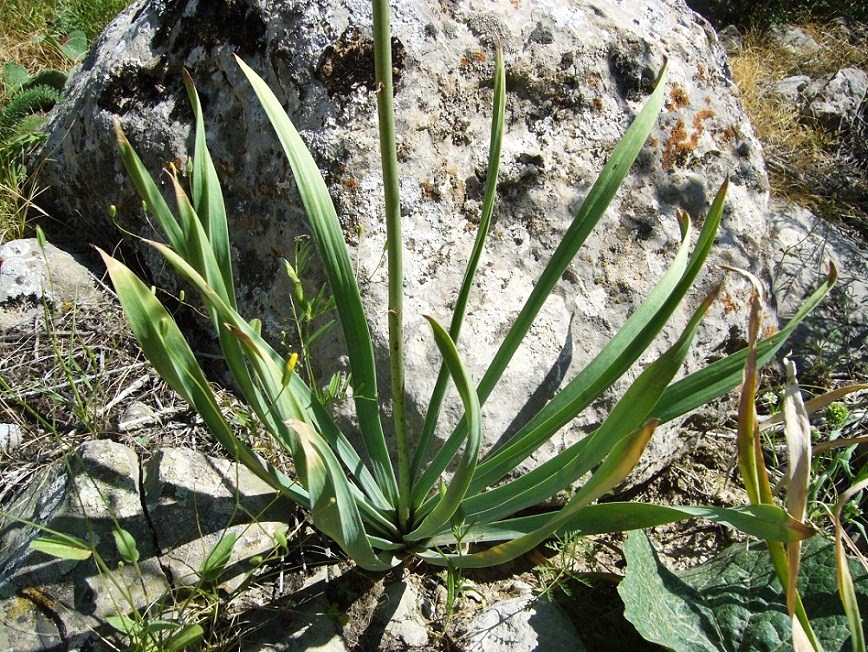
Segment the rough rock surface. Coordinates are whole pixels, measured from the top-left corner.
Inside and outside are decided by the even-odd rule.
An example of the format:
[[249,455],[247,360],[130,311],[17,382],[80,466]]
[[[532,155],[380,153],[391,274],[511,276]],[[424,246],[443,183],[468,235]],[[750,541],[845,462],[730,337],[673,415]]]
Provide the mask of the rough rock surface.
[[806,75],[794,75],[774,82],[764,91],[764,95],[779,102],[794,105],[802,105],[802,94],[811,82],[811,78]]
[[581,652],[585,649],[573,625],[554,602],[530,595],[526,595],[493,604],[481,612],[469,625],[469,642],[466,649],[470,652]]
[[[16,516],[59,532],[91,541],[113,576],[98,572],[92,559],[80,561],[60,559],[29,549],[30,541],[46,533],[6,518],[0,531],[0,628],[10,638],[22,635],[26,622],[43,620],[41,638],[43,642],[55,638],[69,641],[112,631],[101,622],[105,617],[130,608],[130,600],[138,609],[160,598],[169,586],[155,554],[152,533],[142,511],[139,460],[130,448],[108,441],[94,441],[79,447],[76,456],[69,456],[70,470],[62,463],[57,464],[26,490],[8,510]],[[112,533],[115,520],[134,537],[141,556],[139,563],[141,576],[132,565],[118,569],[119,558]],[[27,639],[12,639],[12,650],[36,649],[25,645]],[[52,606],[50,617],[39,597]],[[122,590],[128,591],[129,600],[124,598]]]
[[101,297],[94,280],[88,270],[69,254],[48,243],[42,249],[35,238],[5,242],[0,248],[0,331],[28,323],[44,309],[43,300],[48,307],[62,310],[65,304],[72,305],[97,300]]
[[375,617],[383,629],[383,636],[380,642],[380,649],[400,651],[410,649],[422,649],[429,644],[429,628],[421,612],[422,598],[417,589],[409,582],[396,582],[387,586]]
[[820,44],[814,39],[806,29],[795,25],[783,24],[785,25],[773,25],[769,30],[769,39],[772,44],[796,54],[804,55],[813,53],[817,51],[821,48]]
[[838,269],[839,279],[829,296],[805,321],[794,335],[794,347],[799,353],[825,342],[824,361],[833,367],[843,359],[845,363],[855,363],[866,358],[868,346],[868,257],[863,243],[845,230],[815,216],[808,210],[786,201],[777,199],[770,203],[770,217],[772,224],[771,242],[777,254],[777,263],[773,277],[773,294],[781,317],[790,316],[797,310],[802,300],[814,291],[831,260]]
[[868,92],[868,72],[855,68],[844,68],[835,73],[827,75],[813,82],[805,89],[804,93],[808,101],[805,111],[805,116],[815,120],[828,131],[833,133],[851,126],[857,117]]
[[[440,360],[422,314],[447,322],[474,236],[486,169],[494,40],[502,41],[508,73],[507,112],[496,222],[479,273],[460,347],[474,377],[479,378],[600,169],[646,96],[665,58],[670,62],[669,100],[634,170],[594,234],[564,276],[485,410],[486,449],[509,434],[600,349],[657,280],[674,254],[679,234],[674,212],[682,207],[698,224],[723,177],[731,174],[731,190],[719,246],[698,289],[642,361],[646,363],[670,343],[699,299],[719,278],[721,261],[765,274],[767,185],[760,150],[730,80],[725,55],[709,25],[678,0],[519,3],[472,0],[428,5],[402,0],[392,5],[406,261],[406,343],[410,420],[421,423]],[[57,190],[46,203],[86,237],[106,236],[109,206],[114,203],[126,229],[153,236],[115,150],[112,122],[118,120],[152,172],[173,161],[181,170],[191,142],[192,115],[181,82],[181,68],[189,69],[202,95],[212,153],[224,180],[242,313],[262,318],[266,335],[288,330],[289,287],[279,257],[292,254],[294,236],[305,232],[304,220],[287,165],[271,129],[231,56],[238,53],[272,85],[323,170],[353,251],[378,355],[384,360],[387,348],[384,232],[371,57],[370,3],[360,0],[316,2],[155,0],[135,3],[108,28],[68,88],[70,97],[53,116],[43,183]],[[726,312],[715,306],[686,366],[694,370],[714,351],[740,340],[747,294],[735,280]],[[599,423],[613,403],[609,396],[593,405],[538,455],[544,460]],[[686,444],[684,435],[661,428],[636,480],[665,465]],[[339,342],[325,342],[319,349],[323,371],[342,362]],[[441,437],[462,414],[455,399],[446,408]],[[155,275],[165,268],[151,251],[139,256]]]
[[303,587],[293,595],[291,604],[284,608],[263,608],[251,616],[250,635],[239,641],[243,648],[252,652],[346,652],[348,648],[341,634],[341,629],[333,613],[333,608],[325,593],[329,581],[334,581],[335,567],[323,566],[307,579]]
[[276,548],[275,534],[286,530],[288,521],[295,508],[278,499],[273,490],[246,468],[225,460],[217,459],[186,449],[171,448],[158,451],[145,467],[144,484],[147,511],[162,555],[161,563],[170,571],[174,584],[195,584],[199,578],[197,572],[204,560],[224,536],[236,536],[235,546],[219,582],[229,591],[237,588],[250,568],[246,561],[252,556],[266,553]]
[[[268,520],[268,508],[274,508],[274,494],[244,468],[190,451],[164,449],[151,459],[144,482],[139,482],[142,470],[135,452],[119,443],[101,440],[85,444],[69,457],[69,471],[63,461],[56,464],[5,509],[19,518],[62,533],[93,541],[110,574],[97,572],[93,559],[74,561],[59,559],[29,549],[31,540],[46,533],[8,517],[0,523],[0,650],[48,650],[67,643],[94,641],[113,632],[105,622],[105,617],[147,607],[164,599],[171,584],[192,584],[192,575],[225,531],[239,535],[224,576],[217,581],[221,589],[231,591],[239,585],[242,571],[250,570],[249,556],[274,549],[273,533],[287,524]],[[134,537],[139,554],[138,571],[131,565],[121,567],[113,533],[116,522]],[[249,525],[251,514],[264,517],[258,525]]]

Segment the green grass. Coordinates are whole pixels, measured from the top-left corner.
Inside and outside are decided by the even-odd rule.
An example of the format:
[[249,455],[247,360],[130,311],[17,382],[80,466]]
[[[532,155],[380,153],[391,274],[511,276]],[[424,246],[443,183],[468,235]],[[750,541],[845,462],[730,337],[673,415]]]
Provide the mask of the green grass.
[[[62,54],[55,43],[74,31],[84,32],[89,43],[93,42],[105,26],[128,4],[130,0],[0,0],[0,64],[11,62],[23,66],[32,76],[47,68],[69,71],[75,63]],[[34,199],[38,194],[38,180],[34,178],[33,171],[23,168],[20,147],[9,148],[5,137],[0,137],[0,243],[28,235],[30,223],[39,212],[34,209]],[[12,99],[5,84],[0,84],[0,111]],[[14,154],[3,154],[10,149]]]

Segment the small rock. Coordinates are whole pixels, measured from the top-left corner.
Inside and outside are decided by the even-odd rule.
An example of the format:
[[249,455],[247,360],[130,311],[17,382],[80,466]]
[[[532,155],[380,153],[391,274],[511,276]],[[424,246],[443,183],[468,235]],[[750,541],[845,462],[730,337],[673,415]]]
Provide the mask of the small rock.
[[383,626],[384,638],[381,644],[381,650],[404,650],[426,646],[429,642],[428,628],[426,621],[421,612],[422,597],[414,586],[406,582],[397,582],[386,586],[385,594],[375,617]]
[[326,583],[330,580],[329,568],[324,566],[319,569],[292,598],[292,608],[282,609],[265,608],[251,615],[251,632],[255,632],[255,639],[238,642],[246,652],[347,652],[347,646],[341,635],[341,629],[331,613],[331,606],[324,592]]
[[[286,519],[293,509],[278,499],[275,491],[246,468],[226,460],[212,458],[191,450],[168,448],[157,452],[149,461],[145,469],[144,487],[146,504],[162,555],[162,564],[171,569],[173,582],[183,584],[193,584],[199,580],[198,570],[207,556],[224,536],[232,534],[238,537],[220,582],[223,588],[232,592],[244,580],[249,567],[245,562],[252,556],[269,552],[275,548],[275,533],[286,530]],[[276,520],[269,519],[269,514],[280,514]]]
[[775,25],[770,28],[768,35],[770,42],[779,47],[787,50],[793,54],[802,56],[811,54],[820,49],[820,45],[804,28],[793,25]]
[[468,629],[468,652],[581,652],[585,649],[572,623],[554,602],[527,595],[500,602],[489,607],[473,620]]
[[763,92],[763,95],[778,102],[793,105],[801,104],[802,94],[812,80],[807,75],[796,75],[775,82]]
[[860,69],[852,68],[844,68],[835,73],[823,77],[810,84],[805,90],[805,96],[809,100],[804,112],[805,117],[815,121],[828,131],[834,133],[847,128],[855,121],[868,91],[868,73]]
[[[0,631],[24,617],[27,622],[27,609],[46,609],[45,605],[56,605],[51,618],[53,625],[62,622],[68,637],[87,636],[101,620],[122,610],[141,609],[157,601],[168,591],[168,583],[160,568],[152,542],[152,535],[142,509],[139,487],[139,464],[136,455],[124,446],[110,441],[100,440],[82,444],[68,460],[69,468],[63,460],[56,463],[18,496],[6,510],[17,518],[92,542],[112,576],[97,570],[93,558],[80,561],[55,558],[29,548],[31,541],[44,533],[38,527],[6,521],[0,535]],[[117,522],[134,537],[140,555],[137,570],[132,564],[122,568],[113,533]]]
[[121,432],[131,430],[150,420],[154,416],[154,412],[151,407],[140,401],[134,401],[127,406],[118,422],[118,428]]
[[43,311],[43,302],[57,310],[94,299],[99,295],[95,281],[90,272],[69,254],[48,243],[42,249],[35,238],[11,241],[0,246],[0,331],[28,323]]
[[9,454],[15,451],[22,443],[22,432],[20,427],[16,424],[0,423],[0,452]]
[[735,25],[727,25],[717,32],[718,38],[721,43],[729,54],[731,55],[739,52],[743,45],[743,36]]

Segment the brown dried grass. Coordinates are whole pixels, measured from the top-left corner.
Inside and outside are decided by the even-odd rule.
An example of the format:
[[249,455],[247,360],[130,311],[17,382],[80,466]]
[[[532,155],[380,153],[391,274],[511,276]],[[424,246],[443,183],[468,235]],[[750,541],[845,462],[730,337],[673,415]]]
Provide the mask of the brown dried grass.
[[795,53],[774,43],[767,33],[749,32],[745,35],[743,47],[731,57],[732,75],[740,90],[742,102],[763,145],[773,193],[790,199],[833,221],[846,224],[868,236],[868,165],[862,143],[862,130],[858,124],[850,133],[832,134],[801,119],[799,107],[770,99],[765,93],[771,83],[795,75],[808,75],[812,80],[847,67],[868,69],[868,51],[866,47],[865,28],[858,26],[848,31],[842,25],[802,24],[820,46],[815,52]]

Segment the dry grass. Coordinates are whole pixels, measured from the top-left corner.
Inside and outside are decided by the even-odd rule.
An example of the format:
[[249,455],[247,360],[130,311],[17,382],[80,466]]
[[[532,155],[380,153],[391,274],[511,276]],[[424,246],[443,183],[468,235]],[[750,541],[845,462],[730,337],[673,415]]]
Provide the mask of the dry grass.
[[745,37],[743,47],[731,57],[733,76],[741,91],[743,103],[757,134],[764,146],[773,192],[802,204],[828,219],[846,224],[868,236],[868,161],[865,156],[863,125],[857,123],[848,133],[832,134],[801,120],[799,107],[771,99],[765,93],[771,83],[795,75],[808,75],[812,80],[847,67],[868,69],[868,53],[864,37],[855,37],[840,26],[805,23],[804,27],[821,46],[815,52],[798,54],[777,45],[766,34],[750,31]]
[[[183,447],[221,458],[228,456],[195,412],[160,378],[145,357],[131,333],[119,304],[110,290],[104,289],[100,300],[52,307],[45,305],[32,322],[0,332],[0,423],[16,424],[23,433],[21,446],[9,453],[0,450],[0,508],[34,476],[80,444],[93,439],[110,439],[133,448],[144,462],[160,447]],[[272,463],[292,472],[288,455],[263,430],[257,419],[227,390],[214,387],[229,422],[235,426],[237,435]]]

